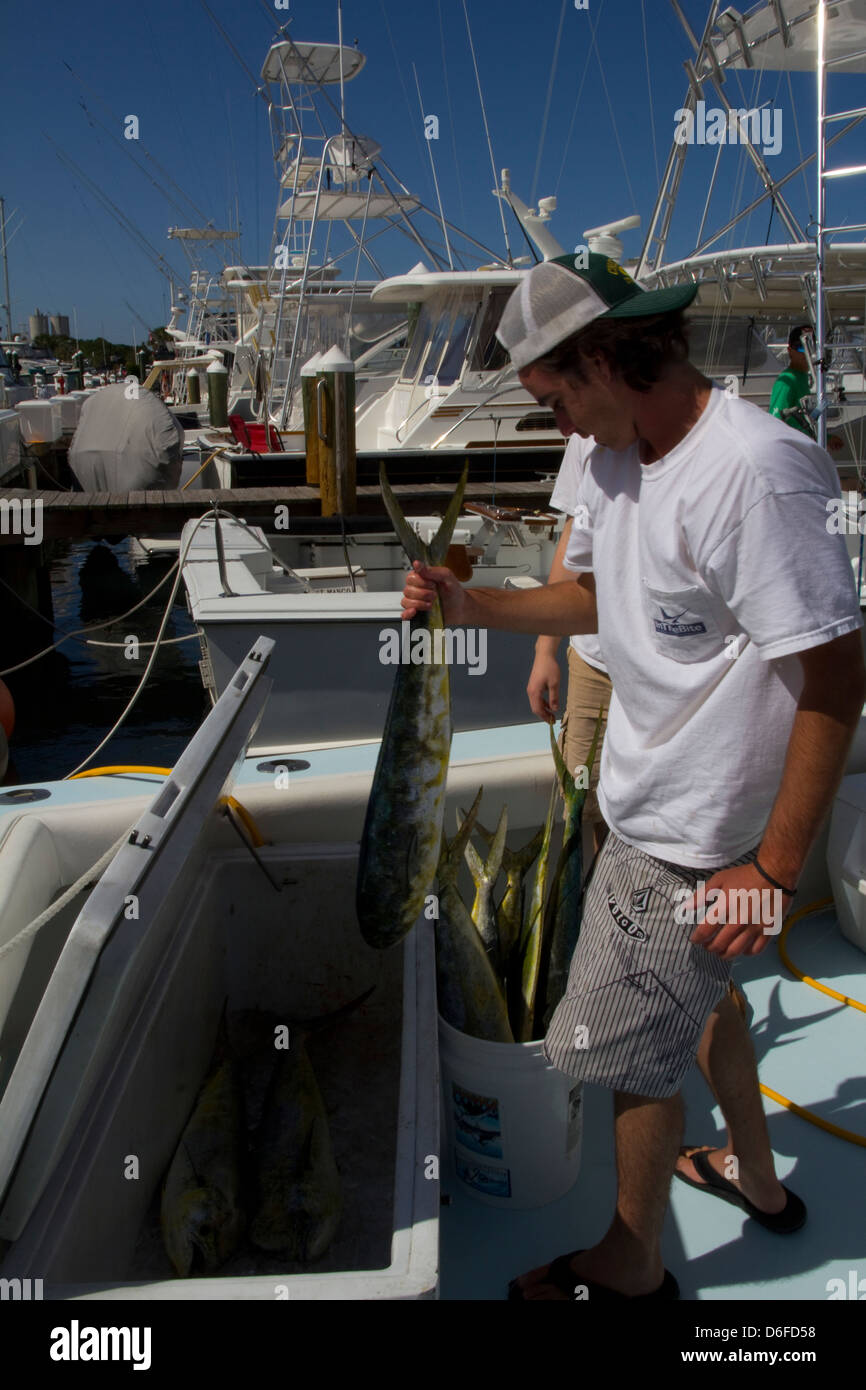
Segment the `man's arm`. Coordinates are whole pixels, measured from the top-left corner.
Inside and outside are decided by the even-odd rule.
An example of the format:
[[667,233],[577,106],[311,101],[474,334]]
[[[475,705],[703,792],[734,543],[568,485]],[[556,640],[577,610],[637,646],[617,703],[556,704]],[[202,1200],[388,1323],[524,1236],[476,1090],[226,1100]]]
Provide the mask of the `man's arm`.
[[[757,854],[763,869],[781,885],[795,887],[822,823],[829,810],[844,771],[847,755],[861,715],[866,689],[861,630],[799,654],[804,673],[804,683],[789,741],[781,784]],[[745,923],[734,922],[735,909],[728,903],[727,925],[709,924],[699,926],[690,939],[726,959],[743,954],[755,955],[765,948],[769,936],[779,930],[765,931],[769,923],[752,921]],[[770,890],[770,884],[752,864],[723,871],[709,880],[705,889],[749,889]],[[791,897],[785,896],[782,900],[786,910]]]
[[401,602],[403,619],[430,609],[438,591],[445,622],[470,627],[496,629],[535,635],[540,633],[566,635],[597,632],[597,619],[594,576],[590,573],[583,573],[568,580],[528,590],[516,591],[492,588],[463,588],[448,568],[426,566],[416,561],[407,577]]
[[[535,658],[527,686],[527,693],[532,711],[547,722],[551,722],[559,711],[560,669],[557,653],[562,638],[558,635],[540,635],[535,643]],[[574,578],[573,572],[566,569],[564,559],[574,519],[569,516],[564,525],[551,566],[548,583],[564,582]]]

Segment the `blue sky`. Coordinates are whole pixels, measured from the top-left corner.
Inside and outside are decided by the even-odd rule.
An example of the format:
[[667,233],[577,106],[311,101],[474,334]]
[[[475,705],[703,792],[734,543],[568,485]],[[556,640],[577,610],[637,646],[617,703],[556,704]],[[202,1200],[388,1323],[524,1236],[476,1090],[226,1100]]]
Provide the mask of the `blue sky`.
[[[0,187],[10,220],[9,260],[14,328],[35,310],[76,314],[79,334],[128,341],[144,332],[124,300],[151,326],[166,321],[167,281],[94,193],[95,184],[180,275],[187,266],[179,245],[166,239],[168,225],[194,225],[198,217],[177,189],[219,227],[240,215],[240,261],[259,264],[268,254],[277,195],[265,106],[199,0],[151,0],[137,8],[105,0],[81,0],[78,5],[6,6],[0,28],[5,54],[3,99],[7,127]],[[555,192],[560,202],[551,227],[565,247],[579,243],[584,228],[637,212],[648,222],[685,90],[684,60],[692,53],[668,0],[590,0],[586,11],[565,0],[466,0],[497,168],[510,167],[513,187],[527,202]],[[410,189],[435,208],[435,196],[412,64],[416,66],[425,112],[439,116],[439,140],[432,143],[446,215],[501,255],[504,243],[461,0],[343,0],[344,43],[358,43],[368,62],[346,91],[347,116],[354,129],[381,142],[385,159]],[[336,0],[293,0],[279,11],[271,0],[208,0],[211,9],[256,78],[277,26],[290,20],[294,40],[337,41]],[[765,74],[756,98],[753,77],[729,78],[732,103],[751,106],[770,99],[782,112],[785,148],[771,166],[786,169],[813,146],[815,83],[810,74]],[[668,256],[687,254],[693,247],[717,150],[692,150]],[[709,219],[714,226],[754,195],[758,184],[741,151],[727,149]],[[382,266],[389,274],[408,269],[419,257],[410,242],[395,236],[380,243]],[[805,221],[814,212],[814,175],[788,185],[795,211]],[[731,243],[764,244],[770,217],[765,205]],[[862,79],[839,77],[835,105],[855,105]],[[706,0],[682,0],[694,29],[704,25]],[[123,119],[131,113],[139,118],[140,141],[123,140]],[[866,140],[858,134],[843,147],[851,158],[866,158]],[[515,255],[527,250],[512,218],[507,227]],[[639,251],[642,233],[630,232],[625,241],[626,256]],[[770,240],[785,239],[776,216]]]

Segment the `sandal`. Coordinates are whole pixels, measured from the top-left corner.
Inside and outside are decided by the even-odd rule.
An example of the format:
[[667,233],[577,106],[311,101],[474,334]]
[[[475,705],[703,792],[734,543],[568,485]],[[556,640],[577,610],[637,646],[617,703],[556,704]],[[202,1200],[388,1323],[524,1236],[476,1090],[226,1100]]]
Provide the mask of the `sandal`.
[[742,1209],[747,1215],[772,1232],[780,1234],[789,1234],[798,1230],[804,1225],[806,1218],[806,1208],[801,1199],[788,1189],[783,1187],[787,1197],[787,1204],[779,1213],[767,1213],[755,1206],[728,1180],[716,1172],[709,1162],[709,1151],[687,1146],[680,1150],[680,1156],[690,1159],[704,1182],[697,1182],[675,1169],[675,1176],[685,1183],[700,1191],[707,1191],[725,1201]]
[[[537,1282],[552,1285],[572,1301],[576,1287],[586,1287],[588,1301],[602,1301],[667,1300],[679,1298],[679,1288],[674,1276],[665,1269],[663,1283],[656,1289],[646,1294],[631,1296],[592,1281],[583,1280],[570,1268],[570,1260],[584,1251],[577,1250],[553,1259],[546,1276]],[[524,1299],[525,1290],[520,1287],[515,1279],[509,1284],[508,1301],[535,1301]]]

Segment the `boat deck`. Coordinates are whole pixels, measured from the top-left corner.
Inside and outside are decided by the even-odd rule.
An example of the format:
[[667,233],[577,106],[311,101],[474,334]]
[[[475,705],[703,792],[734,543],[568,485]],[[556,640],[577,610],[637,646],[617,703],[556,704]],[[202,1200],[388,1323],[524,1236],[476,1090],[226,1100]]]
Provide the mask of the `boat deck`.
[[[866,1277],[866,1229],[862,1205],[864,1149],[810,1124],[771,1099],[763,1097],[779,1178],[805,1200],[809,1215],[805,1228],[790,1236],[776,1236],[757,1225],[735,1207],[674,1180],[663,1240],[664,1265],[677,1277],[683,1300],[827,1300],[829,1279],[840,1278],[848,1289],[850,1269]],[[592,1245],[602,1236],[612,1214],[616,1192],[611,1094],[593,1085],[585,1090],[582,1164],[578,1181],[566,1196],[540,1209],[510,1212],[476,1201],[443,1166],[443,1191],[452,1197],[441,1213],[441,1298],[448,1300],[501,1300],[509,1280],[565,1251]],[[744,961],[734,969],[752,1010],[750,1029],[763,1083],[832,1123],[866,1137],[866,1081],[861,1077],[866,1021],[859,1012],[790,977],[773,942],[760,956]],[[800,970],[841,993],[866,1003],[866,956],[841,936],[832,907],[796,923],[787,937],[787,953]],[[685,1143],[712,1144],[724,1136],[721,1116],[696,1067],[685,1081]]]

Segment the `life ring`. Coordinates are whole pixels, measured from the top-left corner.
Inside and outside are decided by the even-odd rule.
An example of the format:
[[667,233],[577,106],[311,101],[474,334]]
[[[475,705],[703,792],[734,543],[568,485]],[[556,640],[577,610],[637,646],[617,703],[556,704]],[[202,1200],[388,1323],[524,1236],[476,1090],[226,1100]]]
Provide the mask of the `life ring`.
[[3,729],[7,738],[11,737],[15,722],[15,711],[13,699],[7,685],[0,678],[0,725]]

